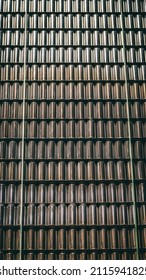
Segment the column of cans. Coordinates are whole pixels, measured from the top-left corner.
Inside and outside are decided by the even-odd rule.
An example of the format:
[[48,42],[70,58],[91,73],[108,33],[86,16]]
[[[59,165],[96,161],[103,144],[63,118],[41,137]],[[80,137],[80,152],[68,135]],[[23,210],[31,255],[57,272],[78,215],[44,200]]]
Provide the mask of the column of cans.
[[21,185],[20,187],[21,173],[21,149],[22,127],[22,106],[23,86],[24,66],[23,68],[24,50],[24,1],[1,1],[0,8],[1,15],[0,26],[0,37],[1,49],[0,54],[1,58],[0,65],[1,71],[0,69],[1,77],[0,75],[1,85],[0,89],[1,109],[1,123],[0,136],[1,140],[0,145],[0,210],[0,222],[1,228],[0,232],[1,236],[0,240],[0,258],[4,260],[19,259],[19,250],[20,246],[19,242],[20,238],[20,193]]

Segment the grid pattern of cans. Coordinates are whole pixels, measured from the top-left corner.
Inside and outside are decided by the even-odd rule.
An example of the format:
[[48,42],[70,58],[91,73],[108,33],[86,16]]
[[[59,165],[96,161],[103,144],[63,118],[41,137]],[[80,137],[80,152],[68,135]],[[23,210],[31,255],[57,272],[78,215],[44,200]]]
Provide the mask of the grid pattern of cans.
[[[146,7],[144,0],[37,0],[0,0],[0,118],[0,259],[20,259],[20,221],[22,165],[24,71],[26,70],[25,83],[25,104],[23,197],[22,254],[23,259],[136,259],[138,250],[140,259],[146,259],[146,101],[146,54],[145,50],[146,38],[145,30],[146,24],[144,14]],[[129,123],[128,112],[130,117],[131,138],[129,142]],[[130,142],[132,153],[132,160],[130,153],[129,144]],[[135,201],[133,201],[133,187],[135,195]],[[126,60],[124,64],[124,45]],[[26,56],[26,68],[24,64]],[[126,92],[128,92],[128,104]],[[137,236],[135,229],[137,225]],[[27,10],[25,14],[25,4]],[[136,212],[136,221],[134,216]]]

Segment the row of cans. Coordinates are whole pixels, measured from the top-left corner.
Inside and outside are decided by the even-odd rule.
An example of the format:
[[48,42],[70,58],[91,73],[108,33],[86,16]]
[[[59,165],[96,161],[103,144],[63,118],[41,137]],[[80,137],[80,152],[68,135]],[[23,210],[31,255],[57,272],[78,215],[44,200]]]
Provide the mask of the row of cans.
[[[105,65],[106,66],[98,65],[94,66],[90,65],[81,65],[81,64],[77,66],[73,65],[65,66],[67,65],[53,65],[47,66],[49,65],[44,64],[40,66],[36,64],[34,65],[30,65],[26,64],[26,80],[34,81],[36,80],[40,81],[65,80],[69,81],[70,80],[74,81],[86,80],[90,82],[98,80],[102,81],[103,80],[116,80],[116,81],[125,79],[125,66],[113,65],[115,66]],[[10,65],[0,65],[0,79],[3,81],[8,80],[23,80],[24,72],[24,66],[18,65]],[[132,65],[127,68],[127,76],[129,80],[145,80],[146,76],[145,65],[138,66],[136,65]],[[53,57],[52,60],[53,62]]]
[[[41,49],[33,47],[29,48],[29,45],[26,51],[26,57],[27,63],[49,63],[53,62],[60,63],[81,63],[79,64],[86,63],[118,63],[123,63],[123,52],[122,48],[118,49],[114,48],[115,47],[110,48],[106,47],[101,48],[99,47],[90,47],[84,46],[83,48],[79,47],[69,47],[71,46],[65,47],[49,47],[51,48],[42,47]],[[1,50],[1,63],[7,62],[14,63],[22,63],[24,60],[23,55],[24,51],[22,48],[16,47],[12,49],[8,47]],[[127,63],[134,63],[141,62],[141,63],[145,61],[144,49],[142,47],[136,50],[132,48],[126,50]]]
[[[116,15],[117,14],[106,14],[106,13],[102,15],[97,14],[93,14],[89,15],[88,13],[86,14],[76,13],[78,14],[69,14],[67,15],[63,13],[57,14],[47,14],[45,13],[41,15],[35,14],[31,15],[30,16],[28,12],[27,19],[27,27],[30,28],[86,28],[94,28],[98,29],[103,28],[112,28],[116,29],[117,28],[121,28],[121,23],[120,14]],[[11,14],[1,14],[0,17],[0,21],[3,27],[6,28],[24,28],[25,25],[24,20],[25,22],[24,15],[16,14],[17,15]],[[142,15],[138,15],[130,14],[124,16],[124,20],[125,28],[145,28],[144,16]]]
[[[110,15],[103,14],[103,15],[94,14],[88,15],[90,14],[80,14],[82,13],[74,14],[67,14],[67,15],[62,13],[58,14],[47,14],[45,13],[40,15],[36,14],[31,15],[27,14],[27,27],[30,28],[81,28],[79,27],[86,28],[115,28],[115,27],[119,28],[121,27],[120,23],[120,17],[121,16],[112,14]],[[0,17],[0,22],[4,28],[24,28],[25,24],[24,22],[25,18],[24,15],[18,14],[1,14]],[[140,25],[141,27],[143,18],[139,15],[135,16],[133,16],[132,15],[128,17],[131,24],[129,27],[134,25],[135,19],[137,20],[137,25],[140,20]],[[126,21],[126,16],[125,19]],[[140,26],[135,26],[138,27]]]
[[[113,103],[119,101],[116,99],[120,99],[120,102],[126,102],[125,84],[118,82],[112,83],[112,81],[103,84],[101,83],[90,83],[92,82],[86,83],[81,82],[75,83],[71,82],[71,83],[64,82],[58,83],[54,83],[52,82],[48,83],[42,82],[38,84],[34,82],[30,84],[26,82],[26,100],[41,102],[45,101],[45,103],[53,101],[59,102],[65,99],[65,103],[70,102],[70,99],[75,102],[83,101],[86,102],[106,102],[110,99]],[[4,84],[0,84],[0,98],[4,101],[9,101],[5,99],[9,99],[12,101],[22,102],[23,96],[23,85],[17,81],[12,83],[6,81],[2,83]],[[145,95],[146,87],[145,83],[137,83],[133,81],[132,83],[128,84],[128,93],[129,103],[136,101],[141,102],[141,98],[145,100]]]
[[[61,184],[57,185],[51,184],[47,185],[43,184],[39,184],[37,185],[33,184],[27,185],[29,186],[24,185],[23,190],[23,202],[26,203],[84,203],[82,202],[89,203],[110,203],[114,202],[121,203],[131,202],[132,204],[133,199],[132,188],[132,184],[127,185],[122,183],[120,184],[111,184],[107,185],[103,184],[97,184],[99,185],[91,184],[88,185],[82,184],[77,185],[73,184]],[[17,186],[13,184],[8,185],[0,184],[0,203],[20,203],[21,185]],[[135,192],[136,198],[135,196],[137,202],[144,202],[146,197],[144,183],[140,183],[135,185]]]
[[[36,230],[34,226],[34,229],[23,230],[23,250],[40,250],[40,254],[43,250],[54,251],[51,253],[55,253],[55,251],[66,250],[66,254],[70,250],[75,253],[78,250],[83,250],[88,251],[88,254],[92,252],[96,253],[100,252],[110,252],[110,250],[117,250],[136,249],[135,233],[134,229],[128,229],[124,228],[120,230],[114,229],[107,230],[103,229],[98,230],[92,229],[89,230],[85,229],[78,230],[72,229],[67,230],[63,229],[56,230],[52,229],[48,229],[46,230],[42,229]],[[18,230],[14,231],[11,229],[0,232],[1,235],[0,250],[19,250],[20,231]],[[140,248],[146,248],[145,236],[146,234],[145,228],[139,231],[139,236],[138,236]]]
[[[42,203],[47,205],[52,204],[56,204],[63,203],[67,204],[72,203],[78,204],[82,203],[86,203],[87,205],[94,204],[106,204],[110,205],[117,203],[117,205],[129,203],[129,204],[133,204],[133,186],[131,183],[127,184],[119,183],[121,184],[116,184],[112,183],[108,184],[92,184],[94,183],[86,184],[56,184],[34,184],[23,185],[23,204],[40,204]],[[18,184],[0,184],[0,204],[20,204],[21,198],[22,185]],[[144,183],[135,184],[135,199],[137,203],[145,203],[146,198],[145,185]]]
[[[69,121],[62,120],[54,121],[56,120],[38,121],[39,120],[30,121],[28,122],[25,118],[25,138],[61,138],[71,138],[69,139],[76,138],[85,138],[87,142],[92,138],[96,139],[97,138],[105,138],[105,140],[108,138],[119,138],[119,140],[122,138],[129,138],[128,127],[128,121],[110,121],[112,120],[104,121],[90,120],[86,121],[80,120],[76,121],[68,120]],[[22,138],[22,124],[23,126],[22,120],[18,121],[8,121],[6,120],[1,122],[0,138]],[[131,124],[131,138],[137,138],[146,137],[146,122],[137,120]]]
[[[59,226],[85,226],[104,226],[111,225],[115,226],[118,225],[122,226],[135,224],[134,213],[135,210],[133,205],[128,206],[126,205],[109,205],[111,206],[103,205],[99,205],[101,206],[95,204],[87,205],[84,203],[77,205],[74,203],[67,205],[63,203],[57,205],[53,203],[47,206],[44,204],[34,205],[36,204],[28,204],[27,206],[23,205],[23,225],[54,226],[54,225]],[[9,204],[6,206],[0,204],[0,225],[20,225],[20,211],[21,205],[15,206],[13,204]],[[137,222],[141,225],[145,225],[146,221],[146,205],[141,205],[136,208],[137,218]]]
[[[40,63],[44,64],[55,63],[63,63],[61,64],[69,63],[71,64],[76,63],[80,64],[85,63],[95,63],[100,64],[105,63],[115,63],[113,64],[123,63],[123,48],[118,49],[113,46],[112,48],[106,47],[101,48],[99,47],[86,46],[82,47],[70,46],[65,47],[65,46],[44,47],[40,48],[34,47],[29,48],[29,45],[26,50],[26,63],[36,63],[34,64]],[[0,52],[1,54],[1,58],[0,63],[15,63],[19,64],[24,62],[24,49],[17,46],[12,49],[8,47],[3,48]],[[145,57],[144,48],[140,47],[139,49],[130,48],[126,49],[126,53],[127,63],[145,63]]]
[[[93,0],[89,1],[79,0],[38,0],[37,2],[34,0],[30,0],[32,1],[27,0],[26,2],[27,6],[27,11],[30,12],[48,12],[60,12],[58,13],[65,12],[72,12],[76,13],[81,12],[93,12],[95,13],[100,12],[104,13],[108,12],[112,13],[116,12],[120,12],[120,3],[119,1],[111,0],[107,0],[103,2],[102,0],[97,0],[99,1]],[[12,3],[11,0],[3,0],[1,1],[0,10],[2,12],[24,12],[25,10],[25,5],[24,0],[14,0]],[[129,12],[129,13],[137,11],[141,12],[145,11],[145,8],[144,1],[141,1],[135,0],[129,3],[129,1],[127,0],[122,3],[122,7],[124,12]]]
[[[54,30],[31,30],[27,31],[27,40],[26,38],[27,45],[35,45],[35,47],[39,46],[50,45],[80,45],[78,46],[85,45],[94,45],[99,46],[104,45],[105,47],[109,46],[122,45],[122,33],[121,29],[117,30],[108,29],[92,30],[78,30],[58,30],[57,28]],[[4,29],[3,32],[0,32],[0,43],[3,45],[17,45],[24,46],[24,38],[25,36],[24,29],[19,30],[15,29],[8,30]],[[127,29],[125,35],[125,44],[132,47],[135,45],[140,47],[145,45],[145,34],[142,30],[132,29]]]
[[[52,161],[48,163],[44,161],[37,163],[34,160],[28,163],[24,163],[24,179],[27,180],[58,180],[97,180],[101,181],[110,180],[132,180],[131,168],[131,164],[130,159],[128,162],[120,161],[116,162],[112,161],[105,163],[104,161],[100,161],[96,163],[94,161],[90,161],[86,163],[83,161],[79,161],[77,164],[73,161],[66,163],[64,161],[60,161],[59,163]],[[0,162],[0,180],[21,180],[21,168],[22,162],[17,163],[13,161],[9,162],[11,163]],[[145,180],[146,170],[146,165],[144,161],[140,161],[134,164],[135,177],[134,178],[138,180]]]
[[[81,141],[77,141],[75,144],[73,141],[66,141],[68,142],[60,141],[56,142],[52,141],[47,142],[43,141],[39,141],[37,144],[35,141],[30,141],[25,144],[25,160],[31,160],[36,159],[42,161],[42,159],[47,160],[55,159],[62,160],[77,160],[79,161],[83,159],[87,161],[95,160],[96,161],[105,159],[105,161],[109,161],[112,159],[118,161],[125,159],[125,160],[129,159],[129,141],[114,141],[116,142],[108,141],[103,142],[101,141],[94,142],[90,141],[85,142]],[[11,141],[8,143],[4,141],[0,141],[0,159],[10,159],[14,160],[21,159],[22,153],[22,143],[21,141],[17,143],[15,141]],[[133,156],[133,160],[137,159],[141,159],[146,157],[146,143],[139,141],[134,141],[132,144]]]
[[[122,103],[119,101],[114,102],[106,100],[102,103],[101,101],[95,101],[93,100],[89,102],[79,101],[68,101],[67,104],[64,100],[59,102],[51,101],[48,103],[42,100],[42,102],[33,101],[28,103],[26,99],[25,104],[25,111],[26,119],[69,119],[73,120],[80,119],[110,119],[115,118],[119,119],[123,118],[127,118],[127,103]],[[4,119],[22,119],[22,104],[15,101],[10,103],[11,102],[1,101],[0,108],[0,117]],[[131,103],[129,101],[130,118],[144,118],[145,120],[146,114],[146,101],[141,102],[135,101]]]
[[[46,14],[46,13],[41,15],[35,14],[31,15],[27,14],[27,27],[30,28],[81,28],[79,27],[86,28],[120,28],[121,26],[120,15],[116,15],[112,14],[110,15],[102,14],[104,15],[93,14],[93,15],[77,13],[79,14],[69,14],[67,15],[62,13],[58,14]],[[24,20],[24,15],[16,14],[17,15],[10,14],[6,15],[1,13],[0,17],[0,21],[4,28],[20,28],[18,27],[24,28],[25,25]],[[143,24],[143,17],[139,15],[134,16],[130,15],[131,16],[125,18],[126,23],[130,23],[126,25],[128,26],[126,27],[137,27],[142,26],[143,28],[142,22]],[[127,18],[129,19],[129,22],[127,22]],[[137,20],[136,22],[137,24],[135,24],[135,20]]]

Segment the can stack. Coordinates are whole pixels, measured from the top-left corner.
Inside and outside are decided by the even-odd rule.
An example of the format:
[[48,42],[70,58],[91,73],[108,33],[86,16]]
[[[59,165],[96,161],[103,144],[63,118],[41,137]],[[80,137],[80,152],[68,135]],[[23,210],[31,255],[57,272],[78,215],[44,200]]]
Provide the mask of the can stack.
[[[129,0],[37,0],[0,0],[0,9],[0,140],[0,260],[14,260],[20,258],[20,237],[22,225],[22,259],[27,260],[73,260],[136,259],[138,254],[139,259],[146,259],[146,100],[146,81],[145,50],[146,36],[145,31],[146,25],[144,16],[145,8],[145,0]],[[22,144],[24,140],[24,174],[22,179]],[[23,99],[25,85],[25,115],[23,116]],[[23,178],[23,201],[21,200],[22,180]],[[23,209],[22,222],[20,218],[21,205]]]

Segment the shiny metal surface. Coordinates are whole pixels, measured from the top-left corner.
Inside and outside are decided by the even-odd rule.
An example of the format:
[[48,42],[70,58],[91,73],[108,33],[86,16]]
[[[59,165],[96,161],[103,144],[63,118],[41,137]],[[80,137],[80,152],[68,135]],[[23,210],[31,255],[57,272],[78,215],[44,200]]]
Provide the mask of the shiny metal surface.
[[[136,259],[136,249],[131,166],[129,148],[128,119],[126,103],[125,78],[124,69],[120,1],[110,0],[103,1],[65,0],[27,0],[27,14],[26,63],[26,81],[24,158],[23,215],[22,253],[23,259],[32,260],[46,260],[121,259]],[[0,259],[7,260],[16,260],[20,258],[19,252],[20,244],[20,223],[22,147],[22,109],[23,93],[25,22],[25,0],[0,0],[0,7],[0,159]],[[146,25],[144,19],[145,5],[144,0],[122,1],[125,36],[126,68],[128,80],[128,92],[133,163],[136,205],[136,213],[138,228],[139,259],[146,259],[146,233],[145,229],[146,219],[146,108],[145,32]]]

